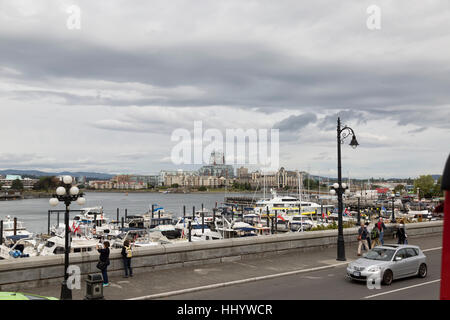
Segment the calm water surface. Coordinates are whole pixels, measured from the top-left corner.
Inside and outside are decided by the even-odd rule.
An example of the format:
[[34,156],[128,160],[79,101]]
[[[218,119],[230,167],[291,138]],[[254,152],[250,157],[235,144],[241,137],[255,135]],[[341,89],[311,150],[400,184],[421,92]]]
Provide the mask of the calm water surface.
[[[171,193],[167,194],[157,193],[129,193],[128,196],[124,193],[105,193],[87,192],[85,195],[87,202],[83,207],[88,207],[103,206],[105,214],[111,219],[115,219],[117,214],[117,208],[120,208],[120,216],[124,216],[125,209],[127,209],[129,215],[146,213],[153,203],[163,207],[166,212],[171,212],[175,216],[182,216],[183,212],[183,205],[186,205],[186,213],[191,215],[193,206],[200,210],[202,203],[205,208],[211,209],[215,206],[216,202],[220,205],[226,196],[240,196],[253,197],[252,193],[243,194],[231,193],[203,193],[181,194]],[[23,221],[26,227],[30,232],[39,233],[47,231],[48,211],[50,209],[65,210],[64,205],[60,203],[57,207],[50,207],[49,203],[49,199],[29,199],[27,200],[0,201],[0,219],[4,219],[8,215],[19,218],[18,220]],[[72,203],[71,209],[82,209],[76,203]],[[56,216],[53,216],[51,222],[56,224]],[[63,222],[63,214],[59,217]],[[262,195],[256,195],[257,198]]]

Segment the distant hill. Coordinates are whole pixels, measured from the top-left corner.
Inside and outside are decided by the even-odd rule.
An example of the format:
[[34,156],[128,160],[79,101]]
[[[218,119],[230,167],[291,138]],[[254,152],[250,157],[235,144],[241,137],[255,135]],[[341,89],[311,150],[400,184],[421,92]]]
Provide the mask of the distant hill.
[[66,171],[62,172],[46,172],[35,170],[21,170],[9,169],[7,170],[0,170],[0,175],[13,175],[30,176],[37,177],[48,176],[52,176],[69,175],[75,177],[85,177],[89,179],[109,180],[114,177],[114,175],[102,173],[88,172],[70,172]]

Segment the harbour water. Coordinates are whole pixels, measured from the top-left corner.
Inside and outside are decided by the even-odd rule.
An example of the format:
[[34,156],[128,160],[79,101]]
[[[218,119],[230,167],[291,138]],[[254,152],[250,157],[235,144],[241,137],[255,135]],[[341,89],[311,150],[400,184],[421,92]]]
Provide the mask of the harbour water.
[[[129,193],[128,195],[124,193],[104,192],[86,192],[85,195],[87,202],[83,207],[89,207],[102,206],[107,217],[111,219],[115,219],[117,214],[117,208],[120,208],[120,216],[124,216],[126,208],[129,215],[146,213],[152,204],[156,204],[164,208],[165,211],[173,213],[173,217],[182,216],[183,212],[183,206],[186,205],[186,214],[192,214],[192,207],[195,206],[196,210],[201,208],[202,203],[205,208],[212,209],[216,203],[220,206],[223,202],[225,197],[230,195],[230,193],[192,193],[188,194],[176,193],[170,193],[166,194],[158,193]],[[35,233],[45,233],[47,229],[48,210],[64,210],[65,206],[61,203],[56,207],[51,207],[48,199],[39,199],[18,200],[10,201],[0,201],[0,219],[4,219],[9,214],[12,218],[16,217],[23,222],[28,231]],[[232,196],[253,196],[253,194],[246,193],[246,194],[233,193]],[[74,202],[70,209],[77,210],[82,208]],[[52,217],[52,224],[56,222],[56,217]]]

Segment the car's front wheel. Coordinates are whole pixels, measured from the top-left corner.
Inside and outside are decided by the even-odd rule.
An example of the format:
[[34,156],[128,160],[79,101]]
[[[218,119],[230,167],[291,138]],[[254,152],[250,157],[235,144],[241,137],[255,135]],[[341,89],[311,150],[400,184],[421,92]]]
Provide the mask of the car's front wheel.
[[391,270],[386,270],[383,275],[383,277],[382,281],[384,285],[391,285],[391,284],[393,280],[393,274]]
[[419,266],[418,275],[421,278],[425,278],[427,274],[427,265],[424,263],[423,263]]

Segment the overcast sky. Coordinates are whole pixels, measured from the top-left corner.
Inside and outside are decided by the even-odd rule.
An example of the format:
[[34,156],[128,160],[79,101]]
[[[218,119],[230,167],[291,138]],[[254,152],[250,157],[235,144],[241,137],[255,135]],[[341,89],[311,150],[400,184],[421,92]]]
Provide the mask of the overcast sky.
[[[288,169],[306,170],[314,174],[336,176],[336,121],[339,113],[343,123],[353,128],[361,145],[356,149],[342,145],[343,174],[356,178],[381,177],[415,177],[421,174],[440,174],[450,151],[450,4],[447,0],[413,1],[288,1],[212,0],[130,1],[44,1],[0,0],[0,169],[34,169],[52,171],[67,170],[151,174],[163,169],[190,168],[173,165],[170,158],[175,142],[171,141],[172,132],[179,127],[193,131],[194,120],[202,120],[205,128],[215,128],[224,131],[231,128],[280,129],[280,165]],[[370,30],[366,24],[370,4],[381,8],[381,30]],[[81,9],[80,29],[69,29],[66,24],[71,15],[67,10],[73,4]]]

